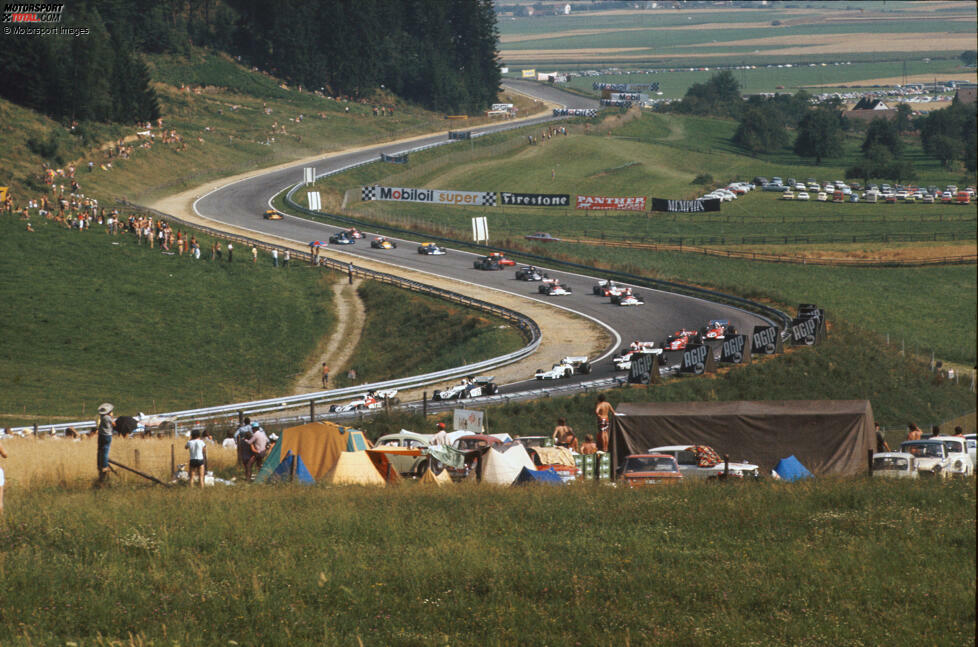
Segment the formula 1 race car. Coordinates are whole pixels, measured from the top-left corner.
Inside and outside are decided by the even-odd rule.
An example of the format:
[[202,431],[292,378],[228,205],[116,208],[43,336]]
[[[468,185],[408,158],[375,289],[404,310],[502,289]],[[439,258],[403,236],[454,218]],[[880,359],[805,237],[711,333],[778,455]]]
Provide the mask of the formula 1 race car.
[[364,238],[364,234],[354,227],[346,230],[347,235],[351,238],[356,239],[360,239]]
[[591,371],[591,367],[587,357],[583,356],[577,357],[565,357],[559,362],[553,365],[550,370],[539,369],[535,374],[535,379],[539,380],[548,379],[558,379],[571,377],[575,374],[589,374]]
[[598,296],[602,296],[613,297],[621,294],[630,289],[619,285],[613,281],[607,280],[600,280],[593,288],[593,293]]
[[273,220],[282,220],[282,215],[274,209],[270,209],[265,211],[263,215],[264,219]]
[[[610,296],[610,302],[614,304],[619,305],[622,299],[633,296],[632,288],[628,287],[621,287],[615,286],[615,288],[611,290]],[[639,304],[634,303],[633,303],[627,305],[637,305]],[[644,303],[643,299],[642,303]]]
[[343,231],[330,236],[329,241],[332,244],[346,245],[350,245],[355,244],[355,241],[347,232]]
[[705,339],[724,339],[727,335],[735,332],[728,320],[710,320],[707,325],[703,327],[700,331],[701,336]]
[[612,297],[612,303],[617,301],[617,305],[622,306],[635,306],[644,305],[644,299],[639,295],[628,293],[629,294],[624,294],[617,297]]
[[663,348],[655,348],[654,342],[633,342],[629,347],[621,349],[621,353],[612,360],[617,370],[630,370],[631,366],[631,362],[633,358],[641,355],[662,355]]
[[488,255],[488,257],[495,259],[498,264],[503,267],[508,266],[515,266],[516,262],[515,261],[505,257],[504,253],[497,252],[493,252]]
[[418,253],[425,255],[445,255],[446,251],[445,248],[431,242],[427,242],[421,244],[418,248]]
[[395,242],[390,240],[383,236],[378,236],[373,239],[370,244],[371,248],[378,249],[395,249],[397,245]]
[[663,344],[664,350],[683,350],[690,344],[698,344],[702,341],[698,332],[693,330],[682,329],[675,332],[667,338]]
[[491,271],[502,269],[497,259],[493,258],[491,255],[477,259],[473,263],[473,267],[476,269]]
[[523,266],[516,271],[515,276],[516,280],[531,281],[539,281],[543,279],[543,277],[539,270],[533,266]]
[[482,377],[468,378],[464,379],[458,384],[443,390],[435,390],[432,396],[433,400],[465,399],[470,398],[493,395],[498,392],[498,387],[494,382],[493,376],[480,376]]
[[385,401],[389,400],[391,404],[396,404],[398,401],[396,397],[397,389],[391,389],[374,392],[373,391],[363,394],[357,398],[345,404],[339,405],[330,405],[329,412],[340,413],[366,410],[379,409],[384,406]]
[[542,284],[538,288],[539,293],[549,296],[562,296],[572,294],[572,289],[570,286],[560,283],[558,279],[543,279]]

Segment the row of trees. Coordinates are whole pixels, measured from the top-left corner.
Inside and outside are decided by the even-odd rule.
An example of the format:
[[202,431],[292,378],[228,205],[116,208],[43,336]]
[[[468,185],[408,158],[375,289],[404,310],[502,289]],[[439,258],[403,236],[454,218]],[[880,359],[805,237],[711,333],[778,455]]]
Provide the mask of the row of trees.
[[61,119],[129,122],[155,119],[160,112],[141,53],[188,54],[192,46],[203,46],[237,55],[247,62],[293,83],[338,94],[363,97],[381,87],[429,108],[451,112],[474,112],[486,108],[496,97],[501,79],[497,55],[498,34],[491,0],[333,0],[316,4],[302,0],[282,0],[273,4],[260,0],[81,0],[66,8],[64,25],[90,29],[90,34],[73,38],[13,36],[0,39],[0,55],[5,71],[0,96]]

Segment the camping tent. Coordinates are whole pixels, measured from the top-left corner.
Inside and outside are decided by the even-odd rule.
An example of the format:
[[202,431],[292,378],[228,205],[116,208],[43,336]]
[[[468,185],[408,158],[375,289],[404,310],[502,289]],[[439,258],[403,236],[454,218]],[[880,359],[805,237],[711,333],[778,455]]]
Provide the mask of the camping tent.
[[524,467],[531,470],[536,469],[524,446],[518,443],[503,452],[491,447],[482,455],[481,482],[497,485],[511,485]]
[[613,417],[612,450],[613,470],[628,454],[645,453],[649,448],[668,445],[707,445],[735,460],[743,460],[759,465],[763,473],[769,473],[783,456],[794,455],[816,475],[829,474],[854,475],[867,470],[867,452],[875,448],[874,422],[871,405],[867,400],[844,401],[762,401],[622,403]]
[[780,479],[791,482],[812,477],[812,474],[800,463],[796,457],[792,455],[779,461],[775,467],[774,471]]
[[453,482],[447,471],[448,470],[443,470],[436,475],[429,467],[424,473],[418,482],[423,484],[446,485],[452,484]]
[[323,480],[328,484],[337,485],[373,485],[386,486],[385,481],[365,451],[347,451],[340,454],[334,466],[325,476]]
[[305,484],[313,484],[315,481],[309,472],[302,460],[301,456],[294,456],[290,450],[286,456],[275,469],[268,479],[270,481],[297,482]]
[[552,467],[545,470],[537,470],[524,467],[518,475],[513,485],[523,485],[537,483],[542,483],[552,485],[563,485],[564,483],[560,476]]
[[369,446],[361,431],[340,426],[330,422],[315,422],[284,429],[264,462],[263,467],[255,478],[256,482],[265,482],[279,466],[283,456],[287,456],[289,452],[301,458],[311,477],[318,481],[335,465],[341,453],[365,450]]

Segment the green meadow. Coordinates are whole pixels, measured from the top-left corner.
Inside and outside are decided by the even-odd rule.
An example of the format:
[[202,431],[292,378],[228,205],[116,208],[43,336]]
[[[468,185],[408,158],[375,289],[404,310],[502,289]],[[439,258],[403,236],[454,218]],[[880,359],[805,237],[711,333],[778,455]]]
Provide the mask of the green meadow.
[[[926,635],[930,645],[972,645],[975,619],[975,480],[918,482],[828,478],[793,484],[775,482],[694,484],[632,490],[593,485],[501,489],[464,484],[436,490],[408,482],[393,490],[354,487],[222,486],[206,489],[114,488],[98,491],[36,491],[27,499],[10,495],[0,534],[5,587],[0,642],[10,646],[42,645],[508,645],[530,643],[561,645],[915,645]],[[921,553],[938,556],[908,569],[907,562]]]

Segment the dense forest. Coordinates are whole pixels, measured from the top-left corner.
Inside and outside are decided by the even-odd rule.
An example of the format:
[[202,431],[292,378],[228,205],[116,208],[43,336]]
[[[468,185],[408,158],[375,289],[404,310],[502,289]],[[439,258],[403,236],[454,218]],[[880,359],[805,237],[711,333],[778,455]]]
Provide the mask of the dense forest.
[[187,54],[194,45],[227,52],[241,60],[295,84],[337,95],[364,96],[381,87],[431,109],[453,112],[479,111],[494,101],[501,78],[497,57],[498,34],[491,0],[332,0],[316,3],[288,0],[272,3],[254,0],[82,0],[66,7],[63,26],[87,29],[89,33],[73,37],[5,36],[0,40],[0,59],[4,64],[4,81],[0,86],[0,96],[60,119],[129,122],[149,120],[159,116],[159,107],[140,53]]

